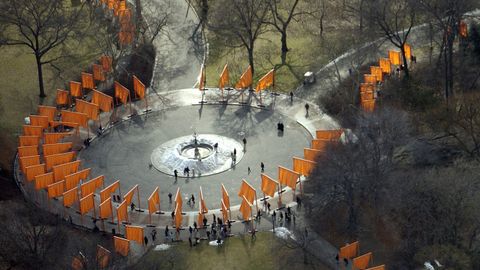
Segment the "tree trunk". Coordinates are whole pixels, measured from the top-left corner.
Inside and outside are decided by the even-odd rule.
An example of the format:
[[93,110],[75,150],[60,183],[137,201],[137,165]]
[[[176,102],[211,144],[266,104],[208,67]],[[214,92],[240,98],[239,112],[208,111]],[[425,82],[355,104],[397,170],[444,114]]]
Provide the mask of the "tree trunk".
[[[135,0],[135,15],[136,31],[134,41],[135,39],[135,48],[138,41],[138,33],[140,33],[143,26],[143,21],[142,12],[141,1],[139,0]],[[144,42],[145,40],[145,35],[143,38]]]
[[248,52],[249,65],[251,66],[252,76],[253,78],[254,72],[254,53],[253,49],[254,51],[253,43],[251,47],[247,48]]
[[43,73],[41,60],[40,56],[36,55],[37,70],[39,87],[39,97],[42,98],[46,97],[45,91],[44,90]]
[[408,59],[406,58],[405,51],[403,47],[403,45],[401,49],[402,57],[404,65],[405,78],[409,79],[409,74]]
[[286,59],[288,50],[289,50],[287,46],[287,34],[286,27],[283,27],[283,31],[281,33],[281,57],[282,65],[285,65],[286,63]]

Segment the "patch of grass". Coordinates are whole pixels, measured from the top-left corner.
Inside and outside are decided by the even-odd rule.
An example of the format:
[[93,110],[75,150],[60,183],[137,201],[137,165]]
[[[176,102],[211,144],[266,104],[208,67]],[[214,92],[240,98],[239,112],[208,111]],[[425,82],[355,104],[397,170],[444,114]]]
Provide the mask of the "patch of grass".
[[165,251],[149,251],[132,269],[193,269],[206,270],[222,268],[223,269],[257,269],[261,270],[278,269],[284,269],[287,264],[289,269],[327,269],[318,263],[310,260],[308,264],[304,264],[303,259],[303,254],[297,249],[291,249],[285,246],[283,241],[280,240],[271,233],[265,232],[261,233],[257,233],[257,239],[252,241],[251,237],[248,234],[243,237],[235,237],[227,239],[221,247],[210,246],[203,240],[200,245],[193,247],[189,247],[188,243],[180,243]]

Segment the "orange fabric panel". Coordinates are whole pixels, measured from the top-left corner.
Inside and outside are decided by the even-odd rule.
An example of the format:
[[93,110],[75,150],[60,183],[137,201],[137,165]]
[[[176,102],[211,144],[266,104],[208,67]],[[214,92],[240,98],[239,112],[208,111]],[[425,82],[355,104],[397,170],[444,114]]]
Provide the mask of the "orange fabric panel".
[[122,11],[126,9],[126,1],[124,0],[117,0],[119,1],[115,1],[114,8],[114,15],[117,16],[118,16],[120,11]]
[[84,197],[80,199],[80,213],[83,215],[87,213],[95,207],[94,199],[94,195],[93,194],[89,194],[89,195]]
[[125,233],[126,239],[137,242],[139,245],[143,245],[144,241],[144,228],[139,226],[132,226],[128,225],[126,226],[125,227]]
[[244,197],[251,203],[253,203],[256,197],[256,190],[244,179],[243,178],[239,193],[238,194],[239,197]]
[[221,184],[222,192],[222,199],[225,204],[228,210],[229,208],[230,210],[230,201],[228,192],[223,184]]
[[342,134],[343,134],[343,130],[342,129],[338,129],[336,130],[316,130],[316,139],[331,140],[339,140]]
[[39,145],[40,141],[40,137],[38,136],[19,136],[19,146],[32,146]]
[[34,165],[26,167],[25,170],[25,175],[27,180],[30,181],[34,180],[35,176],[39,175],[44,174],[46,173],[45,164],[37,164],[39,165]]
[[198,212],[197,215],[197,223],[199,228],[203,228],[204,227],[203,224],[204,214],[203,214],[200,212]]
[[98,176],[85,183],[84,183],[80,186],[81,190],[81,194],[82,198],[94,193],[96,189],[101,188],[104,184],[104,178],[106,178],[102,175],[101,175],[99,176]]
[[67,137],[73,135],[73,133],[71,132],[60,132],[56,133],[45,133],[44,136],[44,143],[47,144],[51,144],[58,143],[62,138]]
[[208,209],[206,205],[205,199],[204,199],[202,187],[200,187],[200,205],[199,203],[200,208],[200,212],[203,213],[208,213]]
[[54,166],[71,162],[75,159],[76,153],[72,151],[72,152],[63,153],[50,155],[48,156],[44,156],[47,171],[50,171],[53,167]]
[[109,198],[110,198],[112,193],[116,191],[120,186],[120,181],[118,180],[116,181],[102,190],[101,189],[100,194],[101,202],[103,202]]
[[368,101],[373,100],[375,99],[374,92],[361,92],[360,95],[360,102],[363,103],[364,101]]
[[377,77],[375,75],[369,74],[364,74],[364,82],[367,83],[375,84],[377,81]]
[[111,199],[110,197],[108,198],[100,204],[100,210],[99,217],[105,219],[111,217],[113,214],[113,208]]
[[99,106],[93,103],[88,102],[80,99],[76,99],[76,105],[75,110],[78,112],[85,113],[89,119],[96,120],[98,120],[99,110]]
[[131,10],[128,8],[124,10],[120,10],[118,13],[118,16],[120,24],[126,24],[130,22],[131,22],[131,16],[132,18]]
[[221,203],[221,207],[223,220],[225,223],[229,220],[228,213],[228,209],[223,200],[222,198]]
[[113,98],[110,96],[98,91],[94,90],[93,89],[92,102],[93,103],[99,106],[99,109],[105,112],[110,112],[113,108]]
[[42,116],[47,116],[49,122],[54,120],[57,111],[56,107],[48,106],[38,106],[38,114]]
[[255,89],[256,92],[258,92],[266,89],[271,86],[274,86],[274,69],[272,69],[259,80]]
[[39,155],[38,146],[36,145],[32,145],[34,146],[25,146],[17,147],[18,155],[20,157],[32,156]]
[[383,74],[382,69],[378,66],[370,66],[370,73],[376,77],[376,81],[378,82],[382,82],[383,80]]
[[64,190],[65,192],[64,187],[65,181],[60,181],[55,183],[54,183],[47,186],[48,196],[49,198],[53,198],[63,196]]
[[119,40],[121,45],[128,45],[132,43],[133,41],[133,40],[135,29],[133,25],[129,23],[125,23],[121,25],[121,28],[119,34]]
[[70,91],[70,95],[73,97],[81,97],[83,96],[82,85],[80,82],[72,81],[70,81],[69,84]]
[[136,190],[138,193],[138,185],[136,185],[128,191],[124,196],[124,198],[128,205],[131,205],[134,193]]
[[129,251],[129,242],[131,242],[127,239],[115,236],[114,237],[114,247],[115,251],[123,256],[127,256]]
[[64,153],[68,151],[72,148],[73,144],[72,142],[68,142],[66,143],[62,143],[48,144],[44,144],[42,145],[43,151],[43,155],[46,156],[52,155],[55,154]]
[[390,74],[391,72],[391,63],[390,59],[386,58],[381,58],[379,61],[379,65],[383,73]]
[[174,200],[176,204],[176,205],[180,205],[180,209],[183,205],[183,201],[181,196],[182,196],[180,192],[180,188],[177,188],[177,190]]
[[112,8],[113,10],[115,6],[115,2],[117,1],[113,0],[106,0],[108,1],[107,4],[108,9],[112,10]]
[[94,64],[93,65],[93,76],[94,80],[101,81],[105,81],[105,77],[103,72],[103,68],[102,65]]
[[63,204],[66,208],[67,206],[69,207],[79,200],[78,192],[78,188],[76,187],[73,188],[64,192],[63,195]]
[[130,91],[125,87],[116,81],[115,80],[114,86],[115,84],[115,97],[119,100],[124,104],[126,104],[129,99]]
[[304,159],[308,160],[315,161],[320,154],[324,152],[323,151],[309,148],[304,148]]
[[102,56],[101,56],[100,60],[102,67],[105,72],[110,72],[112,69],[112,64],[113,60],[112,57],[104,55]]
[[76,160],[76,161],[71,162],[55,166],[53,168],[54,177],[55,181],[59,181],[65,178],[65,176],[77,172],[80,166],[81,162],[80,160]]
[[372,259],[372,252],[370,252],[360,256],[353,259],[353,265],[358,269],[366,269]]
[[41,126],[35,126],[27,125],[23,125],[23,135],[30,136],[37,136],[41,137],[43,134],[43,127]]
[[280,166],[278,166],[278,175],[279,183],[282,184],[286,185],[293,189],[294,191],[296,188],[297,180],[299,179],[300,175],[300,174],[284,167]]
[[310,174],[313,170],[316,165],[316,162],[303,159],[297,157],[293,157],[293,171],[305,176],[309,176]]
[[57,89],[56,96],[56,104],[59,105],[67,105],[69,102],[69,92],[65,90]]
[[359,249],[359,242],[357,241],[350,244],[346,244],[344,247],[340,248],[339,257],[341,258],[345,258],[350,259],[356,256],[357,256]]
[[228,64],[225,64],[225,65],[220,76],[219,82],[219,86],[218,87],[223,90],[229,83],[229,75]]
[[[363,92],[374,92],[375,90],[375,85],[370,83],[361,83],[360,86],[360,90],[361,94]],[[317,138],[319,139],[318,136]]]
[[65,180],[66,190],[69,190],[75,187],[77,187],[80,182],[80,180],[84,180],[84,181],[89,177],[91,170],[92,169],[88,168],[77,172],[75,172],[71,174],[65,175]]
[[312,146],[311,148],[316,150],[325,151],[328,145],[331,141],[330,140],[314,139],[312,141]]
[[177,204],[175,210],[175,224],[176,228],[181,228],[182,223],[183,219],[182,214],[182,205]]
[[271,197],[273,197],[278,188],[279,183],[278,182],[267,175],[262,173],[261,176],[261,181],[262,179],[261,185],[261,189],[263,193]]
[[49,173],[38,175],[36,175],[34,179],[35,181],[35,189],[38,190],[43,189],[49,187],[47,186],[54,183],[54,180],[53,173]]
[[[149,214],[152,214],[159,210],[160,210],[160,203],[159,190],[159,186],[158,188],[157,186],[148,199],[148,204]],[[158,205],[158,209],[157,207]]]
[[367,270],[383,270],[387,269],[385,267],[385,265],[379,265],[381,266],[377,266],[366,269]]
[[200,73],[198,77],[198,86],[200,91],[204,90],[205,88],[206,78],[206,74],[205,67],[202,63]]
[[87,127],[88,123],[88,118],[87,114],[79,112],[73,112],[65,110],[62,110],[61,113],[62,116],[61,117],[62,121],[67,122],[71,122],[76,123],[83,127]]
[[102,269],[106,268],[108,266],[111,254],[111,252],[105,248],[100,245],[97,245],[97,249],[96,258],[98,265],[99,268]]
[[49,121],[47,116],[33,115],[31,115],[29,116],[30,120],[30,124],[33,126],[40,126],[45,129],[47,129],[49,124]]
[[122,203],[120,203],[116,209],[117,213],[117,222],[120,223],[123,221],[127,221],[128,222],[127,202],[125,199]]
[[140,80],[139,78],[134,75],[133,76],[133,83],[134,91],[137,97],[138,97],[141,99],[143,99],[145,96],[145,86]]
[[84,72],[82,72],[81,75],[82,85],[83,89],[93,89],[95,88],[93,74]]
[[366,101],[362,101],[361,104],[362,109],[367,112],[373,112],[375,108],[375,100],[364,100]]
[[253,82],[253,76],[251,66],[249,65],[247,69],[241,76],[238,82],[236,83],[235,88],[240,89],[245,89],[251,87]]
[[464,22],[466,21],[460,21],[459,26],[459,35],[463,38],[467,38],[468,36],[468,27],[466,23]]
[[251,210],[252,205],[245,196],[243,196],[242,201],[240,208],[240,213],[241,213],[244,220],[250,220],[251,218],[251,214],[252,208]]
[[85,269],[83,260],[79,255],[72,257],[72,261],[71,266],[73,270],[83,270]]
[[401,53],[399,51],[395,51],[391,50],[387,53],[389,53],[389,59],[392,64],[398,66],[401,64]]
[[36,165],[40,164],[40,155],[33,155],[35,156],[30,156],[20,157],[19,160],[21,171],[25,173],[25,168],[29,166]]
[[412,50],[410,45],[406,43],[403,46],[403,47],[405,54],[406,59],[410,59],[412,55]]

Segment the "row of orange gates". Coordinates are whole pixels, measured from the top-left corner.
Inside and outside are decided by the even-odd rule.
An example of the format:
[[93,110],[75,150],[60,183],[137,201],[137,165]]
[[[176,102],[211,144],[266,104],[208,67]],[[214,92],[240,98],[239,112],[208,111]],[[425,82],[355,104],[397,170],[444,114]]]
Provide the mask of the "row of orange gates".
[[[350,243],[340,248],[338,256],[339,259],[343,259],[352,260],[353,265],[352,269],[367,270],[386,270],[385,265],[381,265],[368,268],[373,262],[373,253],[369,252],[362,255],[358,256],[359,252],[359,244],[358,240],[357,242]],[[343,262],[338,262],[341,263]]]
[[[364,82],[360,84],[360,102],[361,108],[365,111],[370,112],[374,111],[376,98],[376,90],[377,84],[383,82],[385,78],[384,74],[385,75],[390,75],[392,72],[392,65],[398,68],[402,63],[402,56],[400,51],[390,50],[388,53],[388,58],[379,58],[379,66],[370,66],[370,74],[364,74],[363,78]],[[404,50],[406,59],[411,59],[412,54],[412,50],[410,44],[404,44],[403,49]]]
[[[390,75],[392,72],[392,65],[398,68],[402,65],[402,56],[400,51],[390,50],[388,53],[388,58],[383,58],[379,59],[379,66],[370,66],[370,74],[364,74],[364,83],[360,83],[360,104],[363,110],[368,112],[372,112],[375,108],[376,94],[375,94],[377,83],[383,82],[385,78],[384,75]],[[468,24],[464,21],[460,21],[458,28],[459,37],[465,40],[468,36]],[[413,56],[412,48],[409,44],[405,43],[403,47],[407,61]]]

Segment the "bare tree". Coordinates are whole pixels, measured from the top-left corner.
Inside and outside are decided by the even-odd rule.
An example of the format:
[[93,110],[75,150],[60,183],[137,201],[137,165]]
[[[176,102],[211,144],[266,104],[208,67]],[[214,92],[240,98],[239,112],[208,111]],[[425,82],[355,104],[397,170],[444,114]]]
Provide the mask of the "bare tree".
[[66,239],[66,235],[59,225],[59,219],[54,217],[50,214],[30,206],[25,207],[17,205],[5,209],[0,218],[0,222],[2,229],[0,236],[0,259],[11,268],[16,267],[25,267],[25,269],[45,269],[55,265],[56,259],[62,248]]
[[347,233],[352,237],[357,236],[361,203],[369,203],[375,206],[385,187],[384,180],[394,167],[393,162],[394,149],[405,141],[408,137],[409,126],[407,117],[404,113],[391,109],[386,109],[372,115],[360,115],[357,121],[357,126],[352,135],[347,136],[347,143],[339,143],[334,145],[321,157],[321,161],[311,177],[313,181],[308,181],[306,185],[311,185],[312,192],[317,194],[314,204],[322,210],[341,205],[345,207],[347,219],[346,224]]
[[416,10],[414,5],[411,5],[411,0],[399,0],[395,1],[381,0],[375,0],[372,5],[373,11],[370,18],[375,22],[389,41],[396,47],[400,49],[403,61],[405,77],[409,77],[408,60],[405,55],[405,49],[404,45],[406,44],[412,28],[416,22]]
[[300,0],[287,1],[277,0],[269,0],[268,3],[270,9],[271,15],[266,23],[273,26],[281,36],[281,63],[283,66],[286,62],[286,57],[289,50],[287,43],[287,30],[290,23],[294,18],[302,14],[302,12],[296,12],[297,7],[300,1]]
[[443,57],[445,77],[445,86],[444,93],[447,100],[454,95],[454,62],[453,55],[455,38],[458,36],[459,23],[465,15],[465,13],[471,10],[475,2],[472,0],[419,0],[418,4],[420,8],[432,17],[435,22],[435,28],[442,32],[442,45],[440,51],[440,58]]
[[44,88],[43,71],[43,65],[51,63],[65,56],[61,51],[55,49],[60,48],[73,34],[78,24],[83,5],[79,8],[68,8],[63,0],[5,0],[0,3],[0,22],[4,27],[0,34],[0,45],[16,45],[25,46],[31,49],[36,61],[38,77],[39,93],[39,97],[46,97]]
[[254,55],[255,43],[260,36],[266,31],[265,19],[269,11],[269,7],[265,1],[261,0],[222,0],[215,4],[220,5],[211,9],[213,14],[210,15],[209,26],[214,32],[216,32],[219,38],[223,39],[223,43],[227,46],[232,47],[242,47],[247,50],[249,63],[252,69],[252,74],[254,71]]

